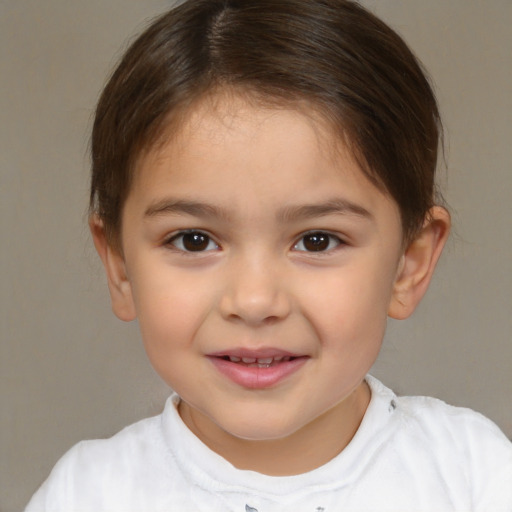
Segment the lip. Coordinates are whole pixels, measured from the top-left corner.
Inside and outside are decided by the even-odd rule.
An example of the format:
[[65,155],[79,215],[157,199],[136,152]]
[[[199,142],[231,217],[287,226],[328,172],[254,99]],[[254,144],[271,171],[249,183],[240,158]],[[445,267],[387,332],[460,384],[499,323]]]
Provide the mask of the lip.
[[[240,386],[250,389],[263,389],[270,388],[277,385],[282,381],[297,371],[305,364],[310,357],[272,348],[265,348],[256,350],[239,348],[225,351],[208,354],[207,357],[221,374]],[[266,359],[270,358],[285,359],[284,361],[279,361],[268,367],[249,366],[238,362],[232,362],[229,357],[241,359],[245,358],[254,359]]]

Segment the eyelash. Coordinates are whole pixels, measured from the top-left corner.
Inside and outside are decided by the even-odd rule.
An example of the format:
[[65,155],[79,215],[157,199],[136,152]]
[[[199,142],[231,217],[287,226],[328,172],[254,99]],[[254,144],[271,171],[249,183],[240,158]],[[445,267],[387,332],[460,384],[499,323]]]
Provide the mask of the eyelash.
[[[302,235],[298,241],[294,244],[293,249],[301,252],[316,253],[326,253],[334,250],[340,246],[345,244],[345,242],[337,236],[324,231],[311,231]],[[310,240],[317,248],[311,250],[307,250],[303,241],[309,236]],[[303,249],[298,249],[298,245],[302,245]],[[327,241],[327,246],[323,248],[323,246]]]
[[[165,242],[165,245],[172,245],[175,249],[185,253],[206,252],[219,249],[219,245],[214,242],[211,236],[199,230],[188,230],[177,233]],[[186,235],[191,236],[193,240],[188,240],[193,243],[197,243],[198,250],[188,250],[184,244]],[[198,238],[202,236],[204,247],[200,242],[202,241]],[[213,248],[207,249],[213,243]]]
[[[218,244],[214,242],[211,236],[204,232],[199,230],[188,230],[177,233],[165,242],[165,245],[171,245],[177,250],[185,253],[204,252],[209,252],[220,248]],[[334,250],[341,245],[345,245],[345,242],[337,236],[324,231],[312,231],[303,234],[292,246],[293,250],[300,252],[313,253],[326,253]],[[184,238],[188,235],[192,238],[187,241],[195,245],[195,249],[186,246],[187,240]],[[309,251],[304,242],[309,237],[313,245]]]

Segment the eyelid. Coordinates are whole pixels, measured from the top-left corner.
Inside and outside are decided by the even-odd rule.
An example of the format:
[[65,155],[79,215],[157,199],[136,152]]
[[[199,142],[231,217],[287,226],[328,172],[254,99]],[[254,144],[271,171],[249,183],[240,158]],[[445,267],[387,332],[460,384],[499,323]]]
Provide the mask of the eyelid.
[[[328,231],[324,230],[310,230],[306,232],[301,234],[293,244],[292,249],[297,251],[315,255],[321,255],[332,252],[341,246],[347,245],[347,242],[343,238],[338,235]],[[328,248],[324,250],[314,251],[309,251],[306,249],[297,249],[297,246],[303,242],[304,238],[311,235],[315,235],[315,234],[328,236],[330,240]],[[336,245],[334,247],[330,247],[332,239],[336,241]]]
[[[208,253],[220,249],[220,245],[216,242],[213,236],[206,231],[201,229],[185,229],[176,232],[165,238],[163,245],[168,247],[171,246],[173,250],[175,250],[185,254],[195,254]],[[180,247],[174,243],[177,240],[182,239],[185,235],[193,233],[203,235],[208,238],[208,244],[206,249],[194,251],[192,250],[188,250],[183,246],[183,242],[181,243],[182,247]],[[213,248],[207,248],[212,244],[216,246]]]

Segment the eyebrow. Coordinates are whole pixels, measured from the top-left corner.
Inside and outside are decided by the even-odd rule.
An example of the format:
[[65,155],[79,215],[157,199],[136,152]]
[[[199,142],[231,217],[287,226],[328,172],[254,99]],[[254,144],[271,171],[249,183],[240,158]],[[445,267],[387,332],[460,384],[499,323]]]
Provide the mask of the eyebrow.
[[318,204],[291,206],[284,207],[278,214],[278,220],[286,222],[288,221],[309,219],[331,215],[350,215],[368,219],[372,219],[373,215],[364,207],[351,201],[341,198],[334,198],[325,202]]
[[227,211],[218,207],[204,203],[192,201],[167,199],[164,199],[149,206],[144,213],[144,217],[152,217],[171,214],[172,215],[176,215],[185,214],[197,217],[213,217],[228,218],[230,217]]
[[[335,214],[342,215],[350,215],[368,219],[372,219],[373,215],[364,207],[348,200],[340,198],[335,198],[319,204],[312,204],[285,206],[277,213],[277,219],[282,222],[288,222],[316,218]],[[215,217],[229,220],[233,216],[226,210],[210,204],[192,201],[167,199],[163,199],[147,207],[143,217],[152,217],[164,215],[179,215],[184,214],[199,217]]]

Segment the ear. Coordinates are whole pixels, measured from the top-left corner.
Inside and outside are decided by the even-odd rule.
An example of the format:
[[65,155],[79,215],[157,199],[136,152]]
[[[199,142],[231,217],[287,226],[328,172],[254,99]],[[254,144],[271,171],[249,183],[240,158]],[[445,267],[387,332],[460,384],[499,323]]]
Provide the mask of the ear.
[[133,321],[136,317],[136,313],[133,298],[131,284],[127,275],[124,258],[119,250],[114,248],[108,241],[106,235],[103,222],[98,216],[93,214],[89,219],[89,225],[94,243],[97,251],[103,263],[106,273],[111,300],[112,310],[118,318],[124,321]]
[[389,316],[396,319],[405,319],[411,315],[425,294],[449,233],[451,224],[449,212],[441,207],[435,206],[429,212],[421,230],[405,251],[401,259],[388,312]]

